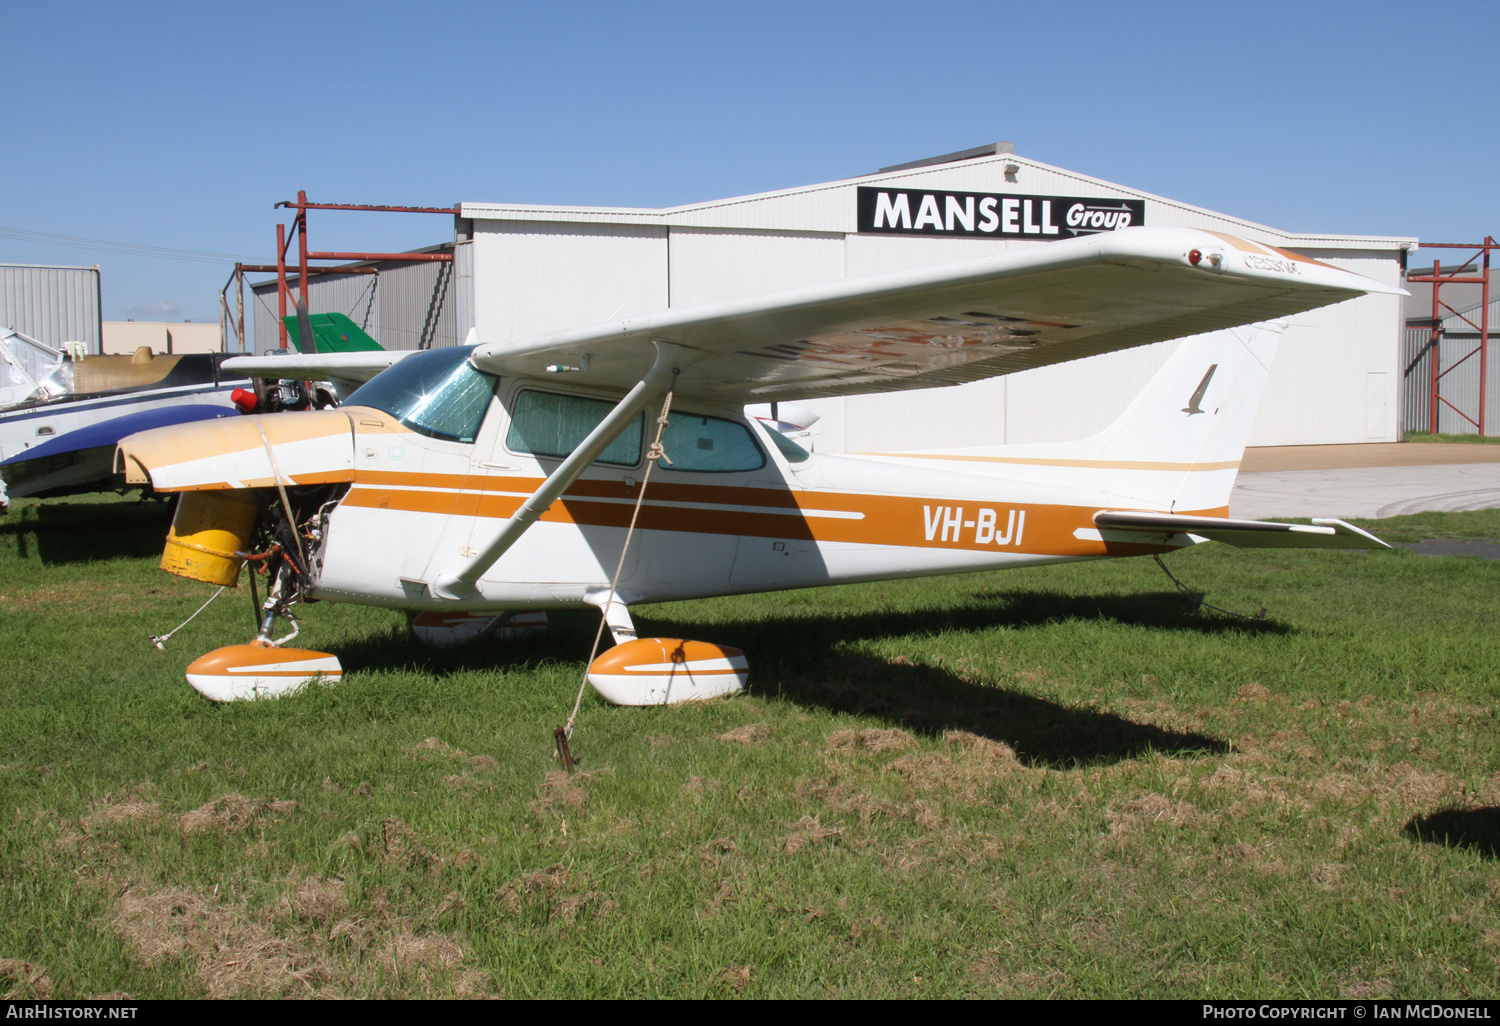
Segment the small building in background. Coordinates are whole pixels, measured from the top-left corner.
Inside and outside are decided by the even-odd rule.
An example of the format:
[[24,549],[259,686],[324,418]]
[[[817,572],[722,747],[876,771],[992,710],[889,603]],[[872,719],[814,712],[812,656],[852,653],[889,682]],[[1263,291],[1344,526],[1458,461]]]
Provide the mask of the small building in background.
[[136,353],[141,347],[148,347],[156,355],[223,352],[223,340],[220,325],[211,323],[136,321],[135,320],[102,322],[102,350],[104,354],[125,355]]

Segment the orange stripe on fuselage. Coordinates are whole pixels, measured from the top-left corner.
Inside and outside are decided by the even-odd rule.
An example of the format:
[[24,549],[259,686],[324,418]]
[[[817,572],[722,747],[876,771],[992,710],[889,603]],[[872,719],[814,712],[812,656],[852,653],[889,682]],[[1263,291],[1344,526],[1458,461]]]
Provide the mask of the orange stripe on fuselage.
[[[1081,528],[1093,532],[1096,507],[848,493],[808,492],[740,486],[654,483],[641,512],[638,527],[644,530],[732,535],[869,545],[922,547],[1003,553],[1069,556],[1130,555],[1160,551],[1158,545],[1078,539],[1073,533]],[[344,501],[345,506],[502,520],[513,516],[523,500],[542,484],[542,478],[468,478],[463,476],[361,472]],[[616,528],[627,528],[640,486],[595,480],[577,482],[539,518],[545,522]],[[988,529],[1009,536],[1007,544],[980,541]],[[1191,512],[1200,516],[1227,516],[1227,507]]]
[[[452,475],[360,470],[354,479],[359,486],[421,487],[479,492],[511,492],[529,496],[544,482],[542,478],[494,475]],[[802,508],[791,490],[727,485],[679,484],[658,480],[649,487],[652,499],[662,501],[678,501],[761,506],[793,510]],[[569,486],[565,496],[634,500],[640,495],[640,479],[628,486],[622,481],[581,479]]]

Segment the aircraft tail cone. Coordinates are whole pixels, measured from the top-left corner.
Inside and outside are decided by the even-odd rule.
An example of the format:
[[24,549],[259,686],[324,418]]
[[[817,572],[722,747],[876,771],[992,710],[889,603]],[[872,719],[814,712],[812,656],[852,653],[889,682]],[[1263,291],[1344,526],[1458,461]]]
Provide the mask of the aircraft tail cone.
[[680,639],[641,638],[615,646],[602,654],[590,665],[587,676],[589,682],[606,701],[619,705],[641,706],[671,704],[713,698],[735,693],[743,688],[748,678],[748,664],[742,650],[707,643]]
[[210,652],[191,663],[186,670],[187,680],[199,693],[214,701],[220,702],[282,696],[299,691],[315,680],[325,683],[336,683],[343,673],[338,658],[328,653],[251,643],[223,647]]

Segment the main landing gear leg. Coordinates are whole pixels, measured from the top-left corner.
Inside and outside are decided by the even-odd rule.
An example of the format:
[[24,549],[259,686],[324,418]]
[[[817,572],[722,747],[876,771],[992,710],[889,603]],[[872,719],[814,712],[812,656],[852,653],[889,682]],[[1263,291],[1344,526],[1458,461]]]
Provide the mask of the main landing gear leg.
[[599,608],[603,611],[605,623],[608,627],[616,645],[636,640],[638,636],[625,602],[617,593],[609,591],[599,591],[586,595],[584,601]]
[[618,705],[659,705],[717,697],[742,690],[748,676],[747,662],[741,650],[690,640],[654,638],[638,639],[624,599],[616,593],[602,589],[585,596],[585,601],[603,610],[604,624],[609,627],[616,645],[592,661],[585,678],[605,700]]

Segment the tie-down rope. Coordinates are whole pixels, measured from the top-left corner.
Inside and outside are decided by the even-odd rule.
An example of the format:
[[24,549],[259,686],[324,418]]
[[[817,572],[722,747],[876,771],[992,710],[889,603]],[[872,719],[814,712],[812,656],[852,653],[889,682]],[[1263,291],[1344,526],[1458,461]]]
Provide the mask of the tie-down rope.
[[588,671],[597,656],[611,605],[616,601],[616,592],[643,503],[650,477],[659,460],[665,460],[669,466],[674,463],[663,450],[662,440],[673,398],[677,371],[673,373],[673,389],[668,390],[657,422],[658,426],[656,436],[647,453],[647,463],[618,564],[602,609],[600,621],[572,712],[565,725],[554,731],[557,753],[567,770],[572,771],[573,761],[568,747],[588,681]]

